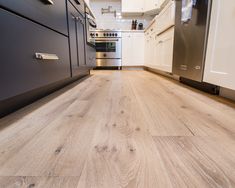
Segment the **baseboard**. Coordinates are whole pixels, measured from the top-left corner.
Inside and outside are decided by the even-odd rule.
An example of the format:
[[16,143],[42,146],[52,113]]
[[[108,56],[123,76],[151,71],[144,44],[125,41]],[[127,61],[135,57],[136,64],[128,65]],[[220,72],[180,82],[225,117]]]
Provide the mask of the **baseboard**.
[[173,74],[172,73],[168,73],[163,71],[148,67],[145,67],[145,71],[146,70],[153,73],[167,77],[181,82],[182,83],[189,86],[200,90],[211,94],[218,95],[219,93],[220,87],[219,87],[215,85],[203,82],[199,82],[184,78],[181,77]]
[[122,66],[122,70],[144,70],[144,66]]
[[169,78],[171,78],[175,80],[179,81],[179,76],[175,75],[171,73],[166,72],[156,69],[145,66],[144,65],[144,70],[151,72],[155,74],[156,74],[168,77]]
[[46,86],[39,88],[36,89],[22,94],[5,100],[0,101],[0,118],[1,118],[20,109],[21,108],[34,102],[64,87],[69,84],[86,76],[89,75],[89,72],[85,73],[79,76],[71,78],[68,78]]
[[220,90],[219,96],[220,95],[222,97],[229,99],[233,101],[235,101],[235,90],[233,90],[221,87]]
[[186,78],[180,77],[180,82],[187,85],[195,88],[208,93],[215,95],[219,95],[220,87],[215,85],[203,82],[200,82],[192,80]]

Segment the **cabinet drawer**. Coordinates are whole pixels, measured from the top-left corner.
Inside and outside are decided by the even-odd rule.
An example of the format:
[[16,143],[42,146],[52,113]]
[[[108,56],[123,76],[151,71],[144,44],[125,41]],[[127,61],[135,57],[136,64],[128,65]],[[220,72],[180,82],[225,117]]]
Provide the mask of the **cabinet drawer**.
[[[145,32],[146,35],[151,35],[157,32],[156,31],[157,31],[157,23],[156,20],[154,20],[154,22],[151,24],[151,26],[149,26],[149,28],[146,30],[146,32]],[[154,18],[155,19],[155,18]]]
[[[0,57],[1,61],[0,76],[0,86],[1,90],[0,95],[0,101],[23,93],[70,77],[70,66],[69,57],[68,38],[58,33],[37,24],[26,19],[22,18],[0,8],[0,22],[1,26],[0,45]],[[48,53],[49,55],[45,54],[41,56],[46,60],[36,58],[36,52],[41,53]]]
[[174,1],[170,1],[166,6],[161,12],[157,18],[156,20],[157,22],[157,33],[160,33],[172,26],[175,25],[175,3]]
[[[0,6],[2,6],[23,16],[42,24],[53,29],[66,35],[68,35],[67,27],[66,12],[66,0],[0,0]],[[54,4],[50,4],[50,2],[52,3]]]
[[71,3],[72,3],[75,8],[84,16],[85,16],[85,5],[84,0],[69,0],[70,2]]

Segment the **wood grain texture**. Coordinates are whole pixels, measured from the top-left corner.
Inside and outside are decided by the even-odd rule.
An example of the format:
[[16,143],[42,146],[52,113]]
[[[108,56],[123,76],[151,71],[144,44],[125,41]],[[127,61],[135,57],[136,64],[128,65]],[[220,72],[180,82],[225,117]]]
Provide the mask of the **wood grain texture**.
[[235,104],[222,98],[212,96],[188,87],[169,79],[144,71],[94,71],[92,76],[81,82],[75,83],[11,115],[0,120],[0,187],[44,187],[95,188],[154,188],[159,187],[164,188],[203,187],[235,187]]

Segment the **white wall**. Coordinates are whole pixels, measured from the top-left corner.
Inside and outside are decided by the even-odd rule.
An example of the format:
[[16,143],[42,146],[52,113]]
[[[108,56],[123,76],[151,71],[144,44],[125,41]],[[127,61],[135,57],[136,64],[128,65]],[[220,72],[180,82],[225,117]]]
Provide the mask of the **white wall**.
[[[121,16],[121,0],[90,0],[90,5],[92,10],[96,17],[97,21],[98,29],[113,29],[130,30],[131,28],[131,23],[132,19],[137,19],[139,24],[139,22],[140,22],[144,24],[144,27],[146,27],[149,22],[150,20],[151,22],[152,17],[146,17],[141,16],[135,17],[126,17]],[[115,19],[114,14],[101,14],[101,9],[104,8],[108,8],[108,6],[112,6],[112,9],[110,10],[116,10],[118,15]]]

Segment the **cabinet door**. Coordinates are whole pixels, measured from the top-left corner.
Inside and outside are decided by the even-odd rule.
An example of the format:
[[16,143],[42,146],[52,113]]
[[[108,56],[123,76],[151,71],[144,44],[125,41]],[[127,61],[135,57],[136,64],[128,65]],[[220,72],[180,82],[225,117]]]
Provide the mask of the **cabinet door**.
[[144,33],[124,33],[122,36],[122,62],[123,66],[143,66],[144,64],[144,50],[145,46],[144,41]]
[[160,38],[160,42],[162,43],[161,48],[161,53],[162,57],[161,62],[161,70],[168,72],[172,72],[173,55],[173,51],[174,33],[174,28],[172,28],[161,35],[163,36],[158,38]]
[[174,28],[172,28],[168,30],[167,31],[156,37],[155,44],[155,56],[154,65],[153,63],[154,68],[158,69],[162,71],[168,72],[172,72],[173,55],[173,51],[174,33]]
[[144,62],[145,66],[149,66],[149,42],[150,42],[148,34],[146,34],[145,37],[145,53],[144,51],[145,57],[145,64]]
[[144,64],[144,50],[145,46],[144,41],[144,33],[132,33],[131,36],[131,40],[132,56],[131,65],[134,66],[143,66]]
[[86,44],[85,37],[85,27],[84,23],[85,23],[84,19],[79,15],[77,18],[76,22],[77,36],[77,42],[78,58],[78,66],[82,68],[82,67],[86,66],[86,62],[85,49],[85,42]]
[[159,0],[145,0],[145,11],[149,11],[154,10],[160,8],[159,5]]
[[151,66],[154,66],[155,62],[155,55],[154,51],[155,47],[155,39],[153,34],[151,34],[149,40],[150,40],[149,45],[149,62]]
[[69,34],[70,52],[71,64],[72,76],[77,76],[83,74],[84,71],[87,71],[88,67],[86,65],[85,44],[86,46],[85,38],[84,23],[84,19],[74,7],[71,3],[68,3],[68,16],[69,30]]
[[122,12],[125,13],[133,13],[144,12],[144,0],[122,0]]
[[162,48],[163,50],[162,44],[163,46],[162,42],[163,43],[159,38],[158,36],[155,36],[156,40],[155,38],[154,54],[154,64],[153,64],[155,68],[159,69],[161,65],[161,63],[163,60],[163,53]]
[[73,4],[68,3],[68,17],[69,31],[69,35],[70,53],[70,57],[72,72],[72,76],[77,75],[76,70],[78,66],[78,60],[77,47],[76,30],[76,22],[77,10],[71,5]]
[[123,33],[122,36],[122,64],[123,66],[127,66],[131,64],[132,54],[131,44],[132,43],[131,40],[131,34],[129,33]]
[[235,9],[235,0],[229,0],[223,1],[215,0],[212,4],[212,8],[210,25],[210,29],[207,48],[207,53],[205,67],[204,77],[204,81],[231,89],[235,90],[235,73],[234,75],[235,65],[234,61],[235,59],[235,55],[234,51],[235,47],[235,25],[233,21]]

